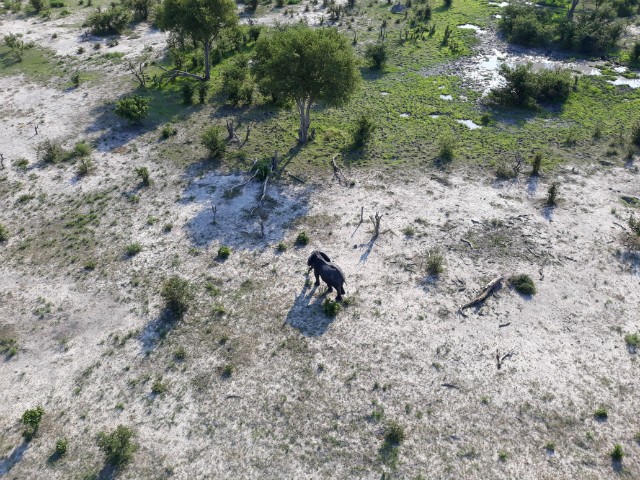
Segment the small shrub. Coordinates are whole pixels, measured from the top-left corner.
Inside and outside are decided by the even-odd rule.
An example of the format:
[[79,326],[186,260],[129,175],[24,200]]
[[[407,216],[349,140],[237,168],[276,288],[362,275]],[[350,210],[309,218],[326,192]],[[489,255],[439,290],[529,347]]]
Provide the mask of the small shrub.
[[615,444],[613,449],[610,453],[611,459],[614,461],[621,461],[625,455],[622,446],[619,444]]
[[628,221],[628,224],[630,228],[635,235],[640,236],[640,220],[636,220],[634,215],[632,213]]
[[25,428],[23,432],[23,437],[29,442],[37,432],[39,425],[44,414],[44,410],[40,405],[35,408],[26,410],[21,417],[21,421]]
[[223,138],[221,128],[213,126],[206,129],[201,136],[201,143],[208,151],[210,157],[216,159],[220,158],[226,153],[226,143]]
[[507,163],[503,161],[499,162],[496,168],[496,177],[499,179],[511,179],[516,176],[514,171],[512,167],[507,164]]
[[191,105],[193,102],[193,97],[196,88],[194,84],[190,81],[186,81],[186,82],[182,84],[181,90],[182,94],[183,102],[186,105]]
[[125,248],[126,255],[131,257],[136,255],[142,251],[142,245],[138,242],[133,242],[135,243],[128,244]]
[[160,380],[156,380],[153,384],[151,389],[152,393],[156,395],[160,395],[167,391],[168,386]]
[[67,159],[69,155],[68,152],[63,149],[59,141],[51,139],[46,139],[38,144],[36,147],[36,155],[38,160],[46,163],[50,163],[54,164],[59,163]]
[[39,13],[46,9],[46,1],[44,0],[29,0],[29,4],[31,8],[35,13]]
[[634,348],[640,348],[640,335],[639,333],[635,333],[633,334],[629,334],[625,335],[624,339],[627,346]]
[[233,105],[237,105],[241,103],[251,104],[255,87],[255,81],[252,75],[249,66],[249,58],[245,55],[239,55],[230,62],[224,69],[222,73],[222,92],[226,95],[229,102]]
[[79,159],[77,170],[77,174],[80,178],[88,174],[92,171],[94,167],[94,163],[90,157],[84,157],[84,156]]
[[55,447],[55,454],[61,457],[65,455],[67,451],[68,445],[68,443],[66,439],[60,439],[56,442]]
[[230,256],[231,252],[231,248],[223,245],[219,247],[217,254],[217,258],[224,260],[228,258]]
[[97,11],[90,15],[87,20],[87,24],[91,31],[95,35],[101,35],[120,34],[124,30],[131,20],[131,14],[125,7],[116,5],[103,11],[99,8]]
[[440,139],[438,147],[438,157],[442,163],[446,163],[450,162],[454,159],[455,153],[455,141],[453,137],[449,135],[446,135]]
[[325,314],[329,317],[335,317],[339,312],[341,308],[341,306],[339,302],[327,298],[323,303],[323,309]]
[[491,114],[487,112],[486,112],[481,115],[480,120],[481,125],[486,126],[490,125],[493,119]]
[[133,441],[135,434],[131,429],[120,424],[115,430],[109,433],[105,432],[100,432],[98,436],[98,447],[106,453],[106,462],[117,467],[122,467],[131,461],[138,447]]
[[439,275],[444,272],[444,257],[438,248],[433,248],[428,250],[425,257],[425,262],[426,270],[429,275],[435,276]]
[[548,195],[546,201],[546,205],[549,206],[553,206],[557,205],[557,198],[558,188],[559,184],[555,182],[553,183],[552,183],[548,190]]
[[306,246],[310,242],[310,238],[306,231],[302,231],[297,236],[295,241],[296,245],[302,246]]
[[542,155],[541,153],[537,153],[534,158],[532,164],[532,170],[531,175],[534,176],[538,176],[539,174],[542,163]]
[[137,124],[141,123],[143,119],[147,117],[149,112],[149,99],[138,95],[133,95],[116,101],[115,113],[120,116],[133,123]]
[[82,141],[75,144],[72,154],[74,157],[78,157],[89,156],[92,152],[92,147],[88,144],[86,142]]
[[509,457],[509,455],[507,452],[503,451],[499,451],[498,453],[498,457],[499,461],[503,463],[507,461]]
[[180,318],[188,309],[190,303],[193,299],[193,295],[192,288],[188,281],[177,276],[173,276],[166,280],[163,285],[161,291],[161,295],[167,305],[165,306]]
[[186,357],[186,350],[183,346],[179,346],[174,353],[174,358],[179,361],[183,361]]
[[531,64],[517,66],[512,68],[504,64],[499,68],[506,81],[505,86],[495,89],[491,91],[491,98],[498,103],[508,105],[514,105],[529,108],[535,108],[541,102],[555,103],[564,102],[568,97],[572,89],[573,81],[571,71],[564,69],[534,71]]
[[518,274],[520,275],[513,276],[509,278],[509,282],[512,287],[519,293],[525,295],[534,295],[536,292],[536,288],[532,278],[525,274]]
[[594,412],[594,417],[599,420],[606,420],[608,417],[608,412],[606,408],[602,406],[597,408]]
[[4,242],[8,240],[9,236],[9,232],[6,226],[2,224],[0,224],[0,242]]
[[161,138],[164,139],[168,139],[168,138],[177,134],[177,129],[174,125],[170,124],[167,124],[162,127],[161,132]]
[[363,114],[358,120],[353,135],[353,142],[354,146],[358,148],[363,146],[368,143],[376,127],[374,123],[371,118]]
[[200,104],[205,104],[208,91],[209,87],[209,84],[203,81],[198,84],[197,90],[198,92],[198,100]]
[[634,146],[639,147],[640,147],[640,121],[638,121],[632,126],[631,133],[631,142]]
[[25,158],[20,158],[14,162],[15,167],[19,170],[23,172],[27,170],[29,165],[29,161]]
[[235,368],[232,364],[226,364],[223,368],[221,374],[222,378],[230,378],[234,372]]
[[389,445],[399,445],[404,441],[406,437],[404,429],[402,426],[394,422],[390,422],[385,428],[384,441]]
[[287,246],[285,243],[281,242],[276,246],[276,250],[279,252],[283,252],[286,251],[288,247]]
[[388,54],[386,44],[382,43],[375,43],[373,44],[368,44],[365,51],[364,55],[366,60],[368,61],[372,68],[378,70],[384,67],[386,63]]
[[138,177],[140,178],[141,182],[144,186],[148,186],[151,184],[150,175],[149,171],[147,167],[140,167],[135,169],[135,171]]

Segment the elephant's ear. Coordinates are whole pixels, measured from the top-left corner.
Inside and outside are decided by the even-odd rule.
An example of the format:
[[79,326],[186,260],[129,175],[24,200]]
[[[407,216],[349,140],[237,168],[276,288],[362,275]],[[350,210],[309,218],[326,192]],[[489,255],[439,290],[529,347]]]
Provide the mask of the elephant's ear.
[[317,251],[318,255],[320,256],[328,262],[329,262],[330,264],[331,260],[328,256],[328,255],[321,251]]

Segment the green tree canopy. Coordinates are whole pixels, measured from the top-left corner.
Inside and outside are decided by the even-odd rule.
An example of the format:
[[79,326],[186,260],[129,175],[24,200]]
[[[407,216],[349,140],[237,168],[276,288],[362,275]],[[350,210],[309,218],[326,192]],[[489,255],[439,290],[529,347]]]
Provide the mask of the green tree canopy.
[[[163,31],[173,31],[196,42],[202,43],[204,48],[205,64],[205,73],[203,79],[210,80],[210,54],[212,43],[218,39],[223,29],[237,26],[238,20],[235,3],[231,0],[163,0],[156,14],[156,22]],[[195,75],[187,75],[195,77]]]
[[296,26],[276,30],[273,34],[259,39],[256,46],[254,69],[258,83],[262,91],[271,95],[278,99],[291,99],[295,101],[300,115],[299,141],[303,143],[307,141],[310,122],[310,106],[317,101],[321,101],[331,106],[338,106],[347,102],[354,92],[360,79],[355,55],[349,41],[334,28],[312,29],[306,26]]

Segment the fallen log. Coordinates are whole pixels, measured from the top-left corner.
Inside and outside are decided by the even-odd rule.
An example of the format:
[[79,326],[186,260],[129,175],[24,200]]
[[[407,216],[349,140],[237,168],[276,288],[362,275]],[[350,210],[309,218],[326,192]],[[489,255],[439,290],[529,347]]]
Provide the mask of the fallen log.
[[466,304],[460,307],[460,312],[466,309],[480,304],[484,302],[493,291],[501,284],[505,277],[502,276],[497,277],[487,284],[479,296],[475,298]]

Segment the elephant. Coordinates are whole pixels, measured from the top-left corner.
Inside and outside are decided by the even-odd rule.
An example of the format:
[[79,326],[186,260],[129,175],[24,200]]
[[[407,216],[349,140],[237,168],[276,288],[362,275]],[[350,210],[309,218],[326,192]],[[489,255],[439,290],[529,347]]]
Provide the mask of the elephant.
[[330,258],[323,252],[315,250],[313,251],[308,259],[307,264],[309,267],[308,274],[313,269],[316,280],[315,285],[320,286],[320,277],[327,284],[329,293],[335,288],[337,292],[336,300],[339,301],[342,299],[342,295],[346,293],[343,285],[346,283],[345,276],[341,269],[338,266],[331,262]]

